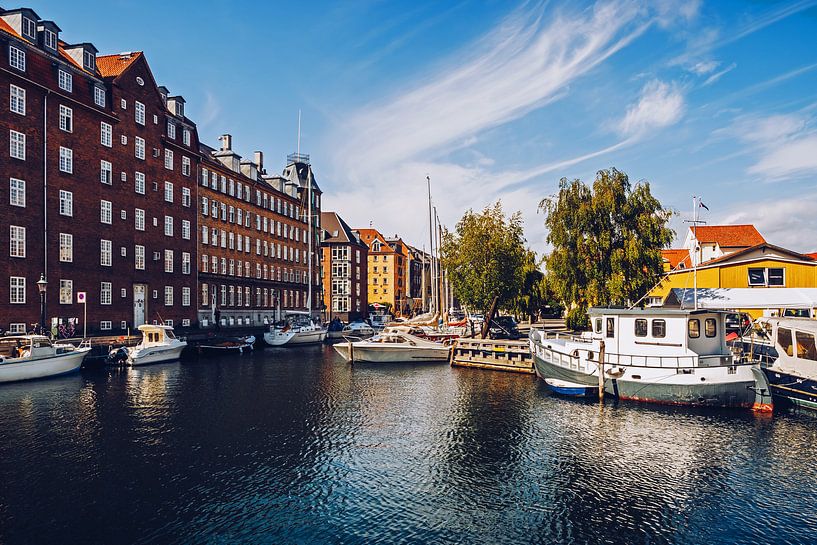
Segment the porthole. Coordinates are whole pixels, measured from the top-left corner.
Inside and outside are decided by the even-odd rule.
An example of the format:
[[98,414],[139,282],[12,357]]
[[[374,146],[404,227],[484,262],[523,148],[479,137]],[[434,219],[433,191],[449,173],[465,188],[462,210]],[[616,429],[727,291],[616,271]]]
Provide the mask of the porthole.
[[136,79],[137,84],[141,86],[144,86],[144,80],[141,76],[137,76]]

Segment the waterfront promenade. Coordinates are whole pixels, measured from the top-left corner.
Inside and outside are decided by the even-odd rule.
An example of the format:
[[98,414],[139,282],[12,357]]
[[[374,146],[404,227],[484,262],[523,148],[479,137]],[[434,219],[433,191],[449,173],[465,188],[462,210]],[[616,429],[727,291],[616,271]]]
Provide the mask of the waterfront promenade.
[[809,543],[817,528],[817,509],[812,499],[817,467],[813,416],[802,415],[755,416],[745,411],[700,411],[613,403],[579,402],[553,397],[534,376],[450,367],[444,364],[375,366],[343,364],[328,345],[285,350],[275,349],[130,369],[99,368],[52,380],[5,385],[0,391],[0,483],[0,541],[4,543],[575,543]]

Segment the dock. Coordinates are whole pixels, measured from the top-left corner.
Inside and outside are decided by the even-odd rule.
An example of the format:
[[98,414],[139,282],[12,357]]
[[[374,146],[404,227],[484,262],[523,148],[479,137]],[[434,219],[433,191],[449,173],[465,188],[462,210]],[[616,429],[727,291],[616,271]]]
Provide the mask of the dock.
[[498,340],[467,338],[458,338],[453,346],[450,361],[452,366],[470,367],[530,374],[534,373],[533,360],[527,340]]

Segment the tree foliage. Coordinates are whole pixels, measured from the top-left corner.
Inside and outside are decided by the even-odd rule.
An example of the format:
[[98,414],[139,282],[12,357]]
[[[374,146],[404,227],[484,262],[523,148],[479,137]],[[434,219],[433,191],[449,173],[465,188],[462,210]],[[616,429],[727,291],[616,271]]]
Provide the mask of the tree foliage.
[[534,319],[543,307],[558,307],[558,300],[550,286],[546,276],[542,271],[543,259],[538,257],[532,250],[526,250],[524,259],[522,275],[522,282],[519,293],[510,303],[510,310],[519,317]]
[[468,307],[486,312],[495,296],[499,296],[499,308],[506,308],[519,293],[523,283],[526,252],[522,226],[521,214],[517,212],[506,218],[501,207],[501,202],[497,202],[478,213],[468,210],[457,224],[453,232],[445,231],[441,251],[442,265],[447,272],[455,296]]
[[549,231],[547,241],[553,246],[553,250],[546,260],[548,274],[554,290],[568,305],[584,308],[599,305],[621,305],[638,299],[655,283],[663,268],[660,250],[671,243],[675,233],[667,226],[672,214],[651,194],[649,182],[639,182],[632,187],[626,174],[612,168],[599,171],[591,188],[579,180],[561,179],[559,194],[542,200],[540,206],[546,213],[545,225]]

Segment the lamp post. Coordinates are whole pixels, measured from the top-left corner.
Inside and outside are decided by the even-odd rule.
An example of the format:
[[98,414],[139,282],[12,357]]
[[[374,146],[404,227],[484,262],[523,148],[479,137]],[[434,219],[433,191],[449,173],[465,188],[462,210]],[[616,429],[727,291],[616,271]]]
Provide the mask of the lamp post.
[[40,295],[40,312],[40,328],[41,332],[45,331],[46,311],[46,301],[45,303],[46,290],[48,283],[44,277],[44,272],[36,283],[38,291]]

